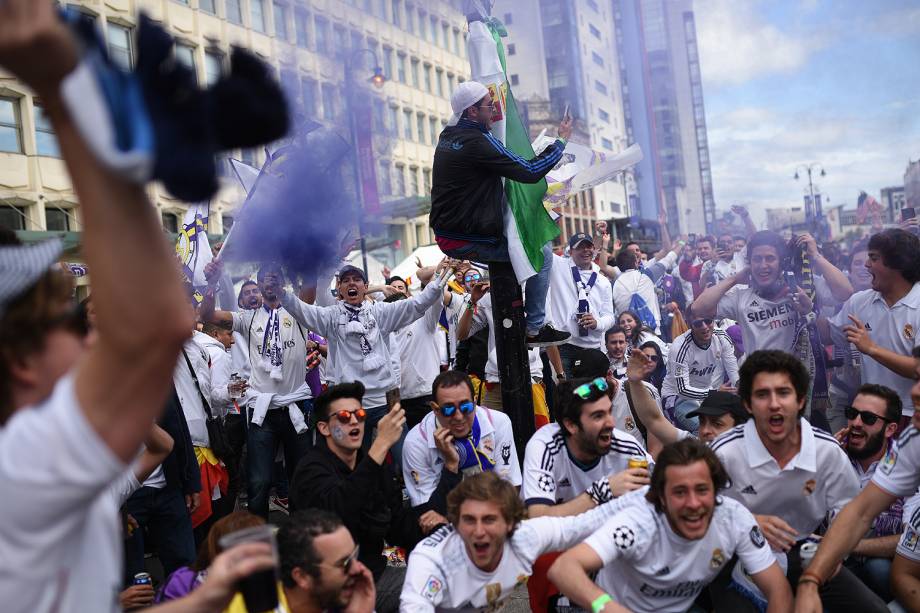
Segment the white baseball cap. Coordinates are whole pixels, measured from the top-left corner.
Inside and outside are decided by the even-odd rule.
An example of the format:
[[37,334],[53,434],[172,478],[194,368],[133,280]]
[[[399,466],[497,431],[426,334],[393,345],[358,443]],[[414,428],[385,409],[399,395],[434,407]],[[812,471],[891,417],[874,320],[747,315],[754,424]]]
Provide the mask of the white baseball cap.
[[453,113],[447,125],[452,126],[457,124],[463,111],[470,107],[483,98],[489,95],[489,91],[485,86],[478,82],[474,81],[465,81],[457,86],[451,96],[450,102]]
[[0,316],[4,311],[7,305],[34,285],[48,270],[57,259],[62,251],[63,246],[60,240],[56,239],[29,245],[8,245],[0,246]]

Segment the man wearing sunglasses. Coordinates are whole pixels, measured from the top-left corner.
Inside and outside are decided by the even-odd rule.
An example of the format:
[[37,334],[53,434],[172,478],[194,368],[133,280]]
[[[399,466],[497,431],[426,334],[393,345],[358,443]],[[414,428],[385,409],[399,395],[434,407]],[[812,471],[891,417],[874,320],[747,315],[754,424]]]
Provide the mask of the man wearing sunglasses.
[[[796,604],[797,613],[821,612],[819,589],[834,576],[835,568],[858,545],[876,517],[892,505],[899,496],[913,496],[920,485],[920,411],[914,411],[910,424],[889,448],[869,482],[854,499],[842,510],[822,541],[818,551],[798,585]],[[899,603],[915,611],[917,604],[917,594],[920,589],[920,514],[915,511],[909,516],[905,515],[905,532],[898,546],[891,573],[891,587]],[[920,406],[920,348],[914,348],[912,355],[915,361],[915,382],[910,391],[915,410]]]
[[464,477],[482,472],[494,472],[515,486],[521,486],[521,473],[510,418],[504,413],[476,405],[473,401],[473,388],[468,376],[461,371],[449,370],[438,375],[432,385],[432,411],[407,434],[403,447],[402,464],[405,484],[411,504],[420,514],[432,509],[445,516],[447,495]]
[[724,331],[715,329],[713,319],[692,317],[690,323],[692,328],[675,339],[668,356],[667,372],[661,391],[664,407],[672,412],[676,425],[695,434],[700,426],[697,417],[689,418],[687,414],[697,409],[711,390],[734,391],[738,377],[738,366],[734,354],[734,347],[730,339]]
[[361,450],[368,412],[361,405],[365,387],[359,382],[332,385],[316,399],[314,406],[316,430],[321,436],[316,445],[298,464],[291,485],[291,494],[297,509],[318,508],[332,512],[340,517],[361,549],[360,560],[372,573],[377,586],[378,610],[395,610],[404,575],[404,569],[388,567],[382,553],[385,543],[411,549],[422,536],[416,513],[404,507],[401,492],[392,463],[387,463],[387,454],[401,437],[406,415],[398,403],[378,423],[376,437],[366,453]]
[[[867,486],[888,449],[895,441],[902,410],[901,400],[896,391],[877,384],[864,384],[858,390],[851,405],[844,409],[847,426],[835,434],[846,452],[859,479],[861,490]],[[903,528],[902,521],[905,499],[899,496],[890,506],[873,520],[871,528],[859,542],[846,561],[846,565],[886,602],[891,600],[889,577],[893,558]]]

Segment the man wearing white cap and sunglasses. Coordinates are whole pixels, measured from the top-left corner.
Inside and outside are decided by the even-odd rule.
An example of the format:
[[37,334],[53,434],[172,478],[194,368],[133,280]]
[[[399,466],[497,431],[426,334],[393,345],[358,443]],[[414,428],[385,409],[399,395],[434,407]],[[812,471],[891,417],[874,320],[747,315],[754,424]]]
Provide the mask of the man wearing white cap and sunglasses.
[[[478,82],[468,81],[460,84],[451,96],[452,118],[440,135],[434,158],[431,196],[432,206],[429,221],[441,250],[450,257],[480,262],[509,261],[508,245],[504,233],[505,196],[503,178],[525,183],[537,183],[559,162],[572,128],[572,119],[566,116],[558,127],[559,139],[533,159],[526,160],[506,148],[490,131],[496,109],[488,89]],[[532,347],[557,345],[566,341],[570,335],[544,326],[545,306],[552,260],[550,248],[548,244],[544,248],[544,265],[534,278],[528,280],[525,301],[527,343]]]

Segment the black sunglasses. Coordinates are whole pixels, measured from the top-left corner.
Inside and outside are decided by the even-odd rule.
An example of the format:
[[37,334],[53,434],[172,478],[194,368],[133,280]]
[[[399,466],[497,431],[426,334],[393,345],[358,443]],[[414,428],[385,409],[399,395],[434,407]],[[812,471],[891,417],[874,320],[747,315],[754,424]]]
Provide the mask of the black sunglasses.
[[893,423],[890,419],[878,415],[868,411],[862,411],[851,406],[849,406],[844,409],[844,416],[849,420],[855,420],[858,415],[865,425],[872,426],[880,419],[886,422]]
[[713,318],[699,318],[701,319],[696,319],[691,322],[691,327],[701,327],[705,325],[707,326],[713,323]]

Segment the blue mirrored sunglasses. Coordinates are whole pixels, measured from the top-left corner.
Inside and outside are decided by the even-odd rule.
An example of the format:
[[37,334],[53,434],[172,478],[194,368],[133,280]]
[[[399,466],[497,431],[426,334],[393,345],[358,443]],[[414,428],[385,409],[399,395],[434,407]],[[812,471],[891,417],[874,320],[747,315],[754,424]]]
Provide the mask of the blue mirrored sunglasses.
[[450,417],[459,409],[462,414],[469,414],[475,412],[475,404],[471,401],[464,401],[457,406],[455,403],[448,403],[440,406],[439,409],[442,415],[446,417]]
[[598,377],[592,381],[579,386],[573,390],[573,394],[574,394],[585,400],[591,397],[593,389],[604,394],[608,389],[608,382],[603,378]]

